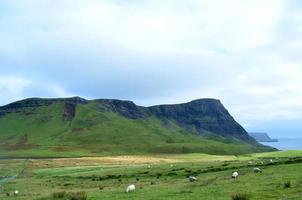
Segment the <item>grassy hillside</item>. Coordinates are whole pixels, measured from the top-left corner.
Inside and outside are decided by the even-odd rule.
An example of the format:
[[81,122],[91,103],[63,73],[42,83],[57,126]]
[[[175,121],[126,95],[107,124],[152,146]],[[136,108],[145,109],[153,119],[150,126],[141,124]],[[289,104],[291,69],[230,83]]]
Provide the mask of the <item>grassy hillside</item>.
[[4,110],[7,113],[0,115],[0,156],[5,157],[64,157],[87,156],[112,155],[127,154],[149,154],[166,153],[171,154],[199,152],[214,154],[238,154],[273,150],[270,148],[248,143],[235,138],[226,138],[218,135],[214,135],[205,130],[203,135],[198,134],[194,129],[190,131],[172,119],[163,120],[154,115],[148,115],[137,118],[126,117],[112,109],[105,109],[105,105],[97,101],[91,101],[87,103],[77,104],[74,111],[66,105],[66,101],[55,101],[50,104],[35,106],[14,107]]

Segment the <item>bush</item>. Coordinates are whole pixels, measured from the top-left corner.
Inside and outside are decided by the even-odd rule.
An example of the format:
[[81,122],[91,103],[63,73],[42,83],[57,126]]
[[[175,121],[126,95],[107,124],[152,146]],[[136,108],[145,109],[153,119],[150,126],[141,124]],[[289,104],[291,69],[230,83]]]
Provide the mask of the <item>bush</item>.
[[74,193],[70,193],[70,200],[86,200],[87,198],[86,192],[82,191]]
[[231,200],[248,200],[249,198],[247,194],[245,193],[235,193],[237,194],[233,194],[231,198],[233,199]]
[[291,186],[291,182],[290,181],[286,181],[284,184],[284,188],[290,188]]
[[66,191],[60,191],[58,192],[54,192],[52,195],[53,198],[64,198],[66,195]]
[[71,192],[67,193],[66,191],[60,191],[58,192],[54,192],[52,195],[53,198],[56,199],[60,199],[77,200],[86,200],[87,198],[86,192],[82,191],[78,192]]

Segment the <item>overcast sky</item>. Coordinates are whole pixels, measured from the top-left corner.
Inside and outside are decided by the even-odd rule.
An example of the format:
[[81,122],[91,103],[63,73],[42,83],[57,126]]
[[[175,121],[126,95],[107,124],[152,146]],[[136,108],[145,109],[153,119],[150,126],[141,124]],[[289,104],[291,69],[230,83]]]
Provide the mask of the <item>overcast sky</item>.
[[90,99],[97,98],[108,98],[129,99],[140,105],[148,105],[184,102],[199,98],[219,98],[233,116],[249,131],[267,131],[273,136],[293,137],[297,136],[302,137],[302,67],[302,5],[299,1],[275,0],[157,0],[44,0],[0,0],[0,106],[22,98],[35,97],[58,97],[79,96]]

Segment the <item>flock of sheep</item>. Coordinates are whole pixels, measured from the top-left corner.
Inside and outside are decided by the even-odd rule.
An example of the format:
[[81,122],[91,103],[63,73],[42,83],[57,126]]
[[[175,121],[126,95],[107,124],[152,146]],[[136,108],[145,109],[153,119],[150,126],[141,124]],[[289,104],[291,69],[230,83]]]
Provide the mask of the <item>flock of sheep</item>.
[[[127,193],[131,192],[135,190],[135,186],[136,185],[132,184],[128,186],[127,185],[126,191]],[[233,171],[235,172],[232,172],[231,178],[234,179],[238,179],[236,178],[240,175],[239,174],[237,171]],[[197,181],[197,177],[193,176],[189,176],[188,178],[189,182],[193,182]],[[253,170],[255,173],[262,173],[262,170],[260,168],[256,167],[254,167]],[[252,161],[249,161],[248,164],[251,165],[252,163]],[[151,167],[149,164],[148,166],[149,170]],[[173,167],[173,165],[170,165],[170,167]],[[270,162],[273,162],[271,159]]]

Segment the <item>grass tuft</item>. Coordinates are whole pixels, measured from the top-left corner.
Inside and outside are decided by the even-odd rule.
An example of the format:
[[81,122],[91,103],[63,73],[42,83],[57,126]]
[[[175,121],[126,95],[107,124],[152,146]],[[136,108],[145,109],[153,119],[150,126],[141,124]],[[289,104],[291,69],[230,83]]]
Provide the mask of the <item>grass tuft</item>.
[[82,191],[74,193],[70,193],[70,200],[86,200],[87,198],[86,192]]
[[77,200],[86,200],[87,198],[86,192],[82,191],[76,192],[71,192],[67,193],[66,191],[60,191],[58,192],[54,192],[52,195],[53,198],[56,199],[60,199]]
[[284,188],[290,188],[291,186],[291,182],[290,181],[286,181],[284,184]]
[[64,198],[66,195],[67,194],[66,191],[57,191],[59,192],[54,192],[52,195],[53,198],[57,199]]
[[233,194],[231,198],[233,199],[231,200],[249,200],[249,196],[245,193],[237,193]]

